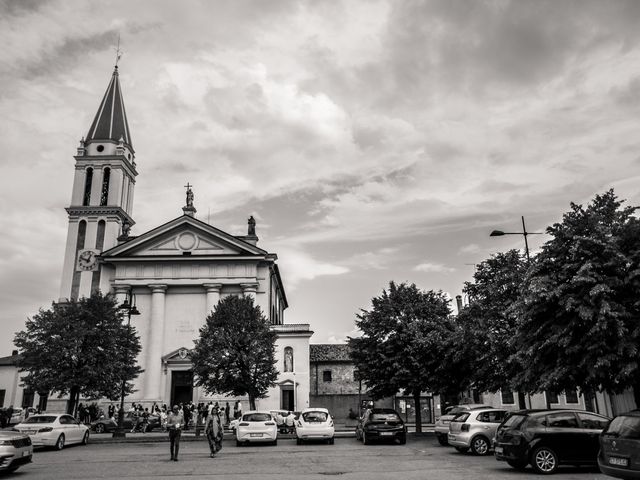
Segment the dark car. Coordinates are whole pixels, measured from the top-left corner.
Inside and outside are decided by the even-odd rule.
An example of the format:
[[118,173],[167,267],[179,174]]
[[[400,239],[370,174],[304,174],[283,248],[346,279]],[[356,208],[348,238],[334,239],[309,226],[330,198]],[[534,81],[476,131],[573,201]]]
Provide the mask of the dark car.
[[406,426],[398,413],[394,409],[380,408],[366,409],[356,427],[355,435],[358,440],[362,440],[365,445],[369,444],[374,441],[397,441],[401,444],[406,444]]
[[607,475],[624,479],[640,479],[640,410],[635,410],[614,418],[600,435],[600,452],[598,456],[598,464],[601,471]]
[[[103,418],[92,422],[90,428],[97,433],[111,432],[117,429],[117,414],[114,419],[108,418]],[[138,422],[139,414],[132,412],[126,412],[124,416],[123,423],[124,430],[130,431]],[[160,419],[157,415],[150,415],[148,419],[148,423],[146,431],[150,432],[154,429],[160,428],[161,424]]]
[[524,469],[529,463],[537,473],[546,474],[554,473],[561,464],[580,465],[596,465],[599,447],[599,435],[607,425],[610,419],[601,415],[580,410],[558,409],[550,410],[524,410],[513,412],[497,429],[495,443],[495,456],[497,460],[504,461],[516,469]]

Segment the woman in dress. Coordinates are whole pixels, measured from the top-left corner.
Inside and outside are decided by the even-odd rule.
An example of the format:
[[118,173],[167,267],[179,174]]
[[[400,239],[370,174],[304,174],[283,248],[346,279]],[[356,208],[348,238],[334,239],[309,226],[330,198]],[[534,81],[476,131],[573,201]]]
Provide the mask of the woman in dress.
[[210,457],[214,458],[217,452],[221,450],[222,447],[223,431],[219,414],[219,408],[216,406],[212,407],[211,411],[207,417],[207,421],[205,431],[209,443],[210,451]]

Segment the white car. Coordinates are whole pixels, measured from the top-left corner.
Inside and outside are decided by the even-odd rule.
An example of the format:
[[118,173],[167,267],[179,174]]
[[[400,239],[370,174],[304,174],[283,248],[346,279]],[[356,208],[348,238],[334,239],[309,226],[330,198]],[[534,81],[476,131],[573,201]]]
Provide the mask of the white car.
[[277,425],[275,420],[269,411],[250,411],[243,414],[239,421],[236,430],[236,442],[237,446],[255,442],[263,443],[267,442],[277,446]]
[[64,414],[43,414],[31,416],[21,423],[15,426],[14,429],[23,433],[28,434],[31,439],[33,446],[50,446],[60,451],[66,445],[77,443],[85,445],[89,442],[89,428],[70,415]]
[[330,444],[334,444],[334,437],[335,431],[333,419],[326,408],[305,408],[295,422],[297,440],[297,444],[301,445],[303,441],[312,440],[323,440]]

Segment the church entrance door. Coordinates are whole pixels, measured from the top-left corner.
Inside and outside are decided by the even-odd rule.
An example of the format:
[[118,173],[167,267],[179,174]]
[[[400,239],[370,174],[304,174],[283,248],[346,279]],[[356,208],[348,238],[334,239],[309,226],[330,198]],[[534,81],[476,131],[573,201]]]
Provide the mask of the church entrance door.
[[175,370],[171,372],[171,400],[170,405],[172,406],[181,403],[187,403],[193,399],[193,370],[183,371],[179,371]]
[[294,395],[294,391],[292,386],[281,386],[281,409],[289,411],[294,411],[295,409]]

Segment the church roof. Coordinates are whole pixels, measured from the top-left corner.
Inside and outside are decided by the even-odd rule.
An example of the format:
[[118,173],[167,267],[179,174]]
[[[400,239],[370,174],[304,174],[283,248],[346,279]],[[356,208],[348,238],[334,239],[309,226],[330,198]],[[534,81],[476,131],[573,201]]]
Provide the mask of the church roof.
[[125,144],[133,149],[132,141],[127,120],[119,79],[118,69],[117,65],[114,69],[111,79],[96,115],[86,136],[86,142],[111,140],[118,143],[122,137]]
[[349,346],[346,344],[309,344],[310,352],[310,362],[353,362],[349,354]]

